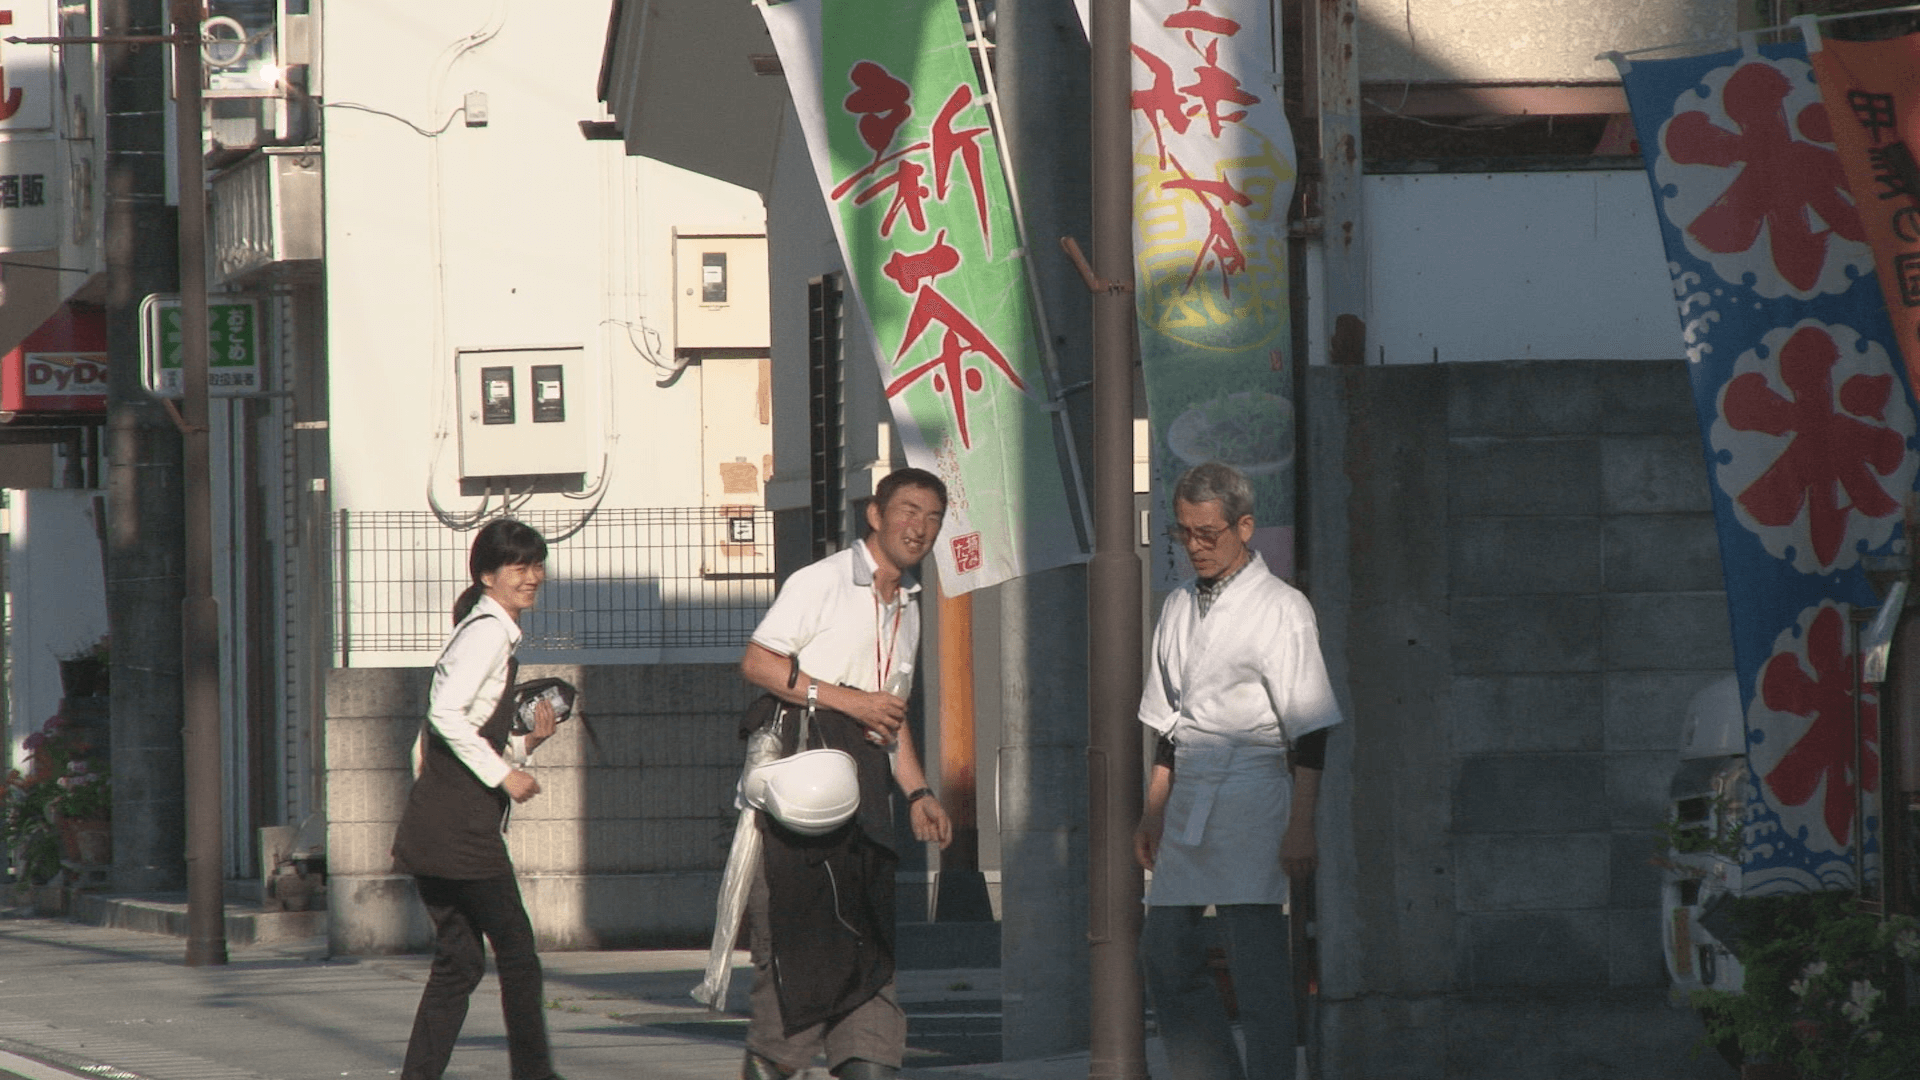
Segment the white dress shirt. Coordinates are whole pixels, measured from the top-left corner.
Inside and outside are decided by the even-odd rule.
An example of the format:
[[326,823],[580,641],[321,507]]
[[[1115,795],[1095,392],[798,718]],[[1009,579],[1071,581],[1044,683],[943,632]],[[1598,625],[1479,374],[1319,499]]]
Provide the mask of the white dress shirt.
[[[436,663],[430,695],[428,722],[472,773],[488,786],[498,787],[508,774],[528,761],[523,736],[510,735],[505,755],[497,752],[479,733],[494,712],[506,687],[508,664],[522,637],[517,621],[493,598],[482,594],[471,613],[456,628]],[[425,748],[423,731],[412,748],[413,776],[419,777]]]
[[1153,905],[1284,903],[1287,884],[1279,859],[1279,846],[1288,824],[1292,788],[1285,754],[1292,741],[1341,720],[1319,646],[1313,610],[1303,594],[1271,574],[1257,551],[1201,615],[1194,581],[1169,595],[1154,634],[1152,659],[1139,709],[1140,721],[1175,742],[1176,765],[1148,900]]

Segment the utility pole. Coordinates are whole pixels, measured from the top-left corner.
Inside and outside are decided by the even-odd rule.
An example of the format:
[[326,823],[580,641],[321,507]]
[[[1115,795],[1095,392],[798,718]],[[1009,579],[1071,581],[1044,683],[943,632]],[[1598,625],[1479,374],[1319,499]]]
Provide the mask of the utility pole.
[[[997,624],[1000,748],[990,775],[996,778],[1002,898],[1002,1054],[1004,1060],[1023,1060],[1079,1051],[1088,1045],[1086,757],[1088,721],[1087,569],[1078,564],[1030,574],[998,586],[986,625]],[[1092,376],[1089,301],[1082,278],[1055,245],[1059,236],[1088,236],[1087,38],[1071,0],[1002,0],[997,4],[994,65],[1010,175],[1016,178],[1030,263],[1043,310],[1077,461],[1091,463],[1093,422],[1087,389]]]
[[182,676],[185,719],[183,739],[187,770],[188,966],[218,965],[227,963],[223,897],[223,844],[221,814],[222,760],[219,693],[218,606],[213,590],[209,408],[209,335],[206,284],[206,203],[202,133],[201,54],[202,0],[172,0],[175,67],[183,397],[182,420],[185,536],[184,591],[182,606]]
[[101,6],[107,152],[107,330],[109,358],[107,601],[112,645],[110,757],[115,782],[113,824],[113,886],[124,892],[176,891],[184,886],[184,788],[179,650],[181,511],[179,431],[143,387],[139,364],[141,333],[138,310],[144,296],[178,288],[177,219],[166,201],[165,62],[166,3],[162,0],[120,0]]
[[1091,0],[1089,21],[1091,110],[1093,347],[1095,553],[1090,566],[1089,805],[1090,1076],[1095,1080],[1142,1080],[1145,1076],[1142,980],[1135,962],[1142,922],[1143,875],[1133,856],[1132,835],[1142,809],[1142,752],[1136,717],[1142,678],[1141,567],[1137,553],[1132,476],[1135,314],[1133,301],[1131,77],[1131,5],[1129,0]]

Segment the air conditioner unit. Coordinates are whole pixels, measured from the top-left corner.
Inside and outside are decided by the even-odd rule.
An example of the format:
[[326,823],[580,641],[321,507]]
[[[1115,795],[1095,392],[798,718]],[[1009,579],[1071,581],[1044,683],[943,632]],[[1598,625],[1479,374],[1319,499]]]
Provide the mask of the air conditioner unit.
[[317,270],[323,255],[322,180],[321,154],[315,149],[270,147],[256,152],[236,166],[224,170],[213,179],[210,212],[210,243],[215,281],[232,285],[266,271]]

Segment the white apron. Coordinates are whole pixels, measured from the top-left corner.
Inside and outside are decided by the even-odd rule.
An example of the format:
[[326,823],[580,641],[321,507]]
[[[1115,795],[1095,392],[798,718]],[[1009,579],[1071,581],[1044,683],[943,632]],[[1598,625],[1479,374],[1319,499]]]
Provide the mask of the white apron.
[[1284,749],[1263,746],[1176,747],[1175,776],[1164,816],[1164,826],[1147,898],[1148,905],[1279,904],[1287,899],[1287,881],[1280,862],[1280,846],[1288,824],[1292,791]]

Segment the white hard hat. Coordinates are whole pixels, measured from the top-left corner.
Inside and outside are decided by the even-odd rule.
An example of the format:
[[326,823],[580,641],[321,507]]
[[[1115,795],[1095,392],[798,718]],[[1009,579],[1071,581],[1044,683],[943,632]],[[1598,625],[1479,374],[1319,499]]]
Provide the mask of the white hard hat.
[[854,760],[845,751],[815,748],[755,768],[744,778],[742,794],[749,805],[767,812],[787,828],[805,835],[821,835],[832,831],[852,818],[860,802],[859,782]]

